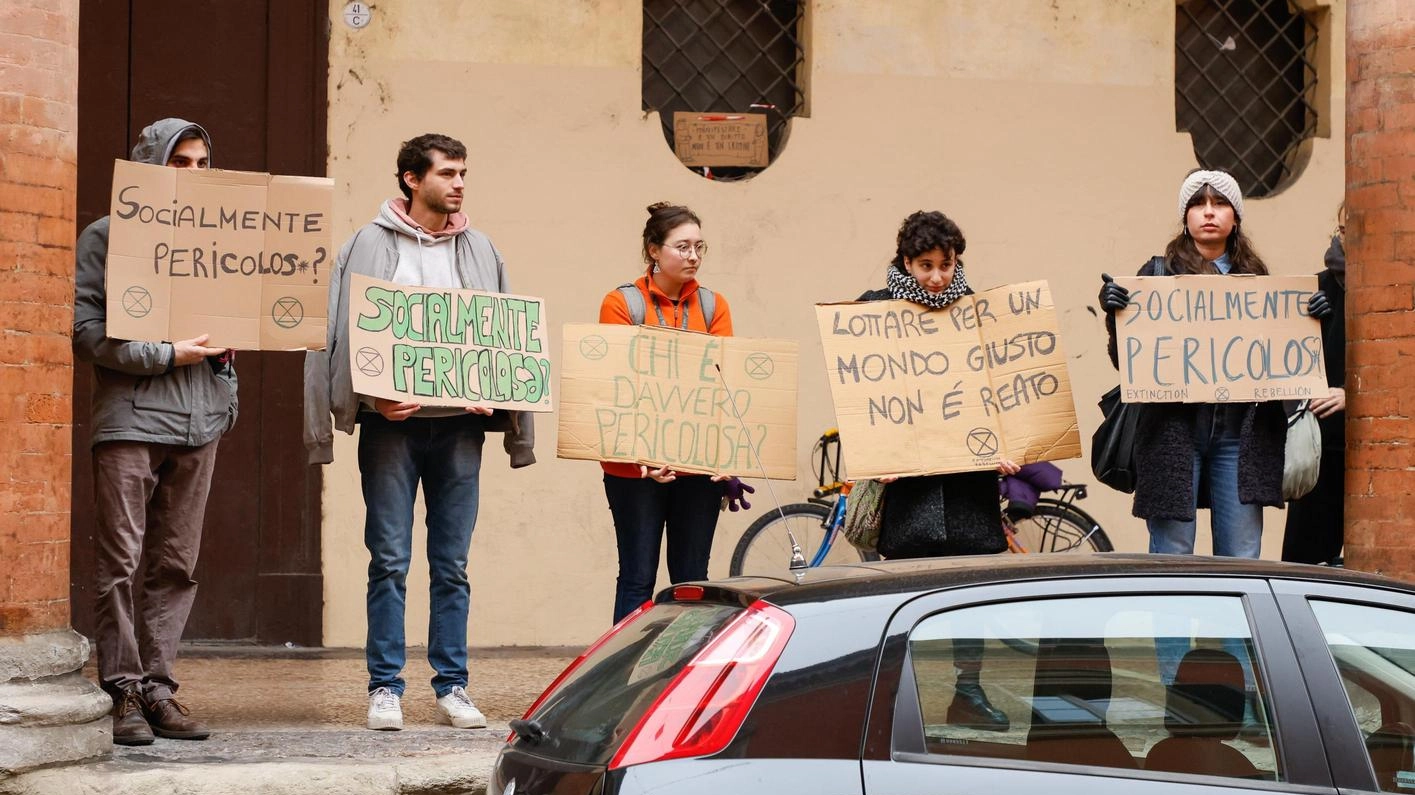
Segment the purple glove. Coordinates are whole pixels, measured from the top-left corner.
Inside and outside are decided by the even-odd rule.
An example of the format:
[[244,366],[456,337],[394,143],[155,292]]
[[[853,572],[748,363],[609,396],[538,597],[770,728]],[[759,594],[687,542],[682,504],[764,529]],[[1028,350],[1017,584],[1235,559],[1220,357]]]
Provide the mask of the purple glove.
[[755,489],[738,478],[734,476],[721,482],[722,492],[722,508],[735,512],[742,509],[751,509],[751,503],[747,500],[745,495],[755,493]]

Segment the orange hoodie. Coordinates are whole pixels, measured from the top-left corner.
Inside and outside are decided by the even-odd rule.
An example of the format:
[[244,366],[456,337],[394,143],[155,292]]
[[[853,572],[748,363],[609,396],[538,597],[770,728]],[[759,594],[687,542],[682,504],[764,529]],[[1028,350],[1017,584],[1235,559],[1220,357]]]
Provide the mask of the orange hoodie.
[[[633,283],[645,297],[645,325],[658,325],[657,306],[662,313],[664,324],[673,328],[682,328],[684,313],[687,312],[687,329],[717,336],[733,336],[731,314],[727,300],[719,293],[714,293],[714,313],[711,319],[704,319],[701,303],[698,299],[698,282],[692,279],[684,285],[679,301],[675,302],[664,294],[646,274]],[[601,303],[599,323],[631,325],[632,321],[625,298],[617,288],[607,294]],[[619,462],[601,462],[603,470],[609,475],[636,479],[640,477],[639,465]]]

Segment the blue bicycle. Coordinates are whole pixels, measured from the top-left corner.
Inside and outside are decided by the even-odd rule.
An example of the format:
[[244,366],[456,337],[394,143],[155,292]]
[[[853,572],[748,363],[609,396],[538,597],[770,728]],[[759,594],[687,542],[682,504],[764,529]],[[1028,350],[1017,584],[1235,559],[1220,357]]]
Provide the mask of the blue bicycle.
[[[840,478],[841,450],[838,430],[830,428],[813,445],[814,469],[818,483],[808,502],[790,504],[768,510],[745,531],[735,547],[729,570],[730,575],[757,574],[780,576],[788,573],[796,544],[808,568],[823,565],[879,560],[878,555],[859,549],[839,538],[851,483]],[[1073,503],[1088,496],[1085,484],[1063,484],[1056,492],[1060,498],[1042,497],[1028,513],[1003,503],[1002,526],[1012,553],[1106,552],[1114,549],[1107,535],[1094,518]]]

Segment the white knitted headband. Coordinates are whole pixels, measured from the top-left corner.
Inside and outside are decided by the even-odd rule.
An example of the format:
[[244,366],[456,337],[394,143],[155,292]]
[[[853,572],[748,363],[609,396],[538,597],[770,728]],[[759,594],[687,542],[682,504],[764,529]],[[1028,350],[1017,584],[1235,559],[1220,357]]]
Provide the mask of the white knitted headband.
[[1186,218],[1188,202],[1207,184],[1228,200],[1235,212],[1236,219],[1241,221],[1243,217],[1243,199],[1241,191],[1235,179],[1227,172],[1215,170],[1198,170],[1186,177],[1179,191],[1179,212],[1182,223]]

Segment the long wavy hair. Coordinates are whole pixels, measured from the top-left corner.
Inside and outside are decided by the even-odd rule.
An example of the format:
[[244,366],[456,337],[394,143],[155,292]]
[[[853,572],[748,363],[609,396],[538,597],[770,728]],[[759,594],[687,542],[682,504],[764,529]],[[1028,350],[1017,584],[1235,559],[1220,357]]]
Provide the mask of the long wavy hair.
[[[1198,250],[1187,229],[1187,216],[1189,209],[1209,199],[1215,199],[1225,204],[1230,202],[1210,185],[1206,184],[1188,200],[1183,214],[1180,233],[1169,242],[1165,250],[1166,267],[1172,274],[1212,274],[1218,272],[1212,262],[1205,259]],[[1249,239],[1243,232],[1241,221],[1235,219],[1235,225],[1226,242],[1226,249],[1231,267],[1230,274],[1268,275],[1268,269]]]

